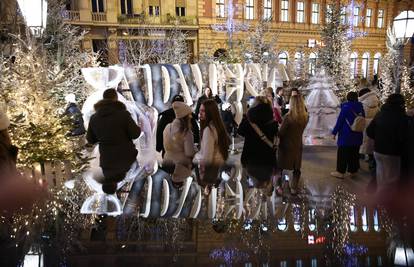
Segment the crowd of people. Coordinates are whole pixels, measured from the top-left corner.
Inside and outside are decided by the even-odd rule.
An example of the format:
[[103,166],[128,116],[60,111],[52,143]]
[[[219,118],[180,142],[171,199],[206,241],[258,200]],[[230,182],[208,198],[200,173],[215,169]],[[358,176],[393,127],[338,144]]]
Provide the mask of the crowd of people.
[[[173,185],[180,187],[185,179],[192,175],[193,168],[207,180],[215,181],[218,170],[228,161],[231,138],[237,135],[244,139],[241,160],[245,176],[253,179],[260,185],[279,195],[283,194],[284,172],[291,171],[290,192],[293,196],[298,193],[302,162],[303,134],[309,118],[303,97],[297,88],[293,88],[286,105],[284,88],[264,88],[259,96],[253,98],[240,123],[236,124],[230,103],[224,102],[207,87],[197,103],[195,110],[184,102],[184,98],[180,95],[173,96],[171,108],[159,113],[156,136],[156,149],[162,157],[161,168],[171,174]],[[337,159],[336,170],[330,174],[339,179],[357,176],[361,159],[367,161],[372,172],[372,184],[382,188],[389,184],[408,179],[413,176],[414,130],[414,118],[406,113],[404,98],[401,94],[391,94],[382,106],[375,92],[366,87],[356,92],[349,92],[341,108],[337,121],[333,127],[332,134],[337,140]],[[103,191],[109,194],[115,194],[118,182],[122,180],[136,159],[138,153],[133,141],[140,136],[141,130],[131,117],[124,104],[118,101],[116,89],[109,89],[104,92],[102,100],[95,104],[95,114],[91,117],[85,138],[89,144],[99,144],[100,156],[100,165],[103,171],[102,186]],[[0,121],[0,150],[2,173],[8,172],[10,168],[15,169],[17,150],[11,143],[7,130],[9,123],[6,115],[2,111]]]
[[360,160],[365,159],[368,163],[371,171],[372,179],[369,185],[370,190],[380,190],[409,181],[414,175],[414,144],[413,140],[414,134],[414,118],[412,113],[406,111],[404,96],[396,93],[389,95],[382,107],[376,93],[368,88],[364,88],[357,92],[349,92],[346,97],[346,101],[341,105],[341,109],[335,126],[332,132],[335,139],[337,136],[337,163],[336,170],[330,174],[336,178],[355,177],[360,169]]

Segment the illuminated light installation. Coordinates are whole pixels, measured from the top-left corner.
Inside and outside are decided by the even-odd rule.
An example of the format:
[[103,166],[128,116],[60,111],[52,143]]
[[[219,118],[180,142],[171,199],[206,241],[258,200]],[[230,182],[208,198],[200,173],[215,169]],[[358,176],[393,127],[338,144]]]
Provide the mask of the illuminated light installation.
[[226,24],[215,24],[211,26],[214,31],[221,32],[227,32],[228,38],[228,44],[230,49],[234,48],[233,47],[233,34],[238,31],[246,31],[249,29],[249,25],[240,23],[236,23],[234,20],[234,16],[236,11],[236,9],[233,3],[233,0],[228,0],[227,5],[227,17]]

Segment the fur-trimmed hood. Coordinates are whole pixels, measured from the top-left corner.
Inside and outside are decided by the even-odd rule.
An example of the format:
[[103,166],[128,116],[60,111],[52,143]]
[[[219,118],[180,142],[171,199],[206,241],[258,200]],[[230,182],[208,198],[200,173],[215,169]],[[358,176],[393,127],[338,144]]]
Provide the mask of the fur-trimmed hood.
[[115,101],[107,99],[102,99],[104,100],[101,100],[94,105],[94,108],[97,114],[99,114],[99,116],[106,116],[116,111],[126,111],[126,107],[123,103],[119,101]]
[[360,97],[359,96],[359,101],[362,103],[364,107],[373,108],[377,108],[380,106],[380,102],[378,97],[376,93],[372,91],[370,92],[369,92]]

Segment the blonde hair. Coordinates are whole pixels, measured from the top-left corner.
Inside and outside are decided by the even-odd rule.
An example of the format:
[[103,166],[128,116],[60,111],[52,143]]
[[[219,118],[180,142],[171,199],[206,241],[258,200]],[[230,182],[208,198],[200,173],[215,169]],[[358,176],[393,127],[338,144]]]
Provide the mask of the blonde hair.
[[290,118],[291,118],[296,121],[305,122],[308,120],[308,114],[305,106],[303,97],[300,95],[293,95],[295,96],[291,96],[289,104],[290,104],[290,108],[288,113]]
[[272,104],[269,99],[268,97],[264,96],[258,96],[254,98],[254,102],[252,106],[253,107],[254,107],[260,104],[270,104],[268,105],[272,106]]

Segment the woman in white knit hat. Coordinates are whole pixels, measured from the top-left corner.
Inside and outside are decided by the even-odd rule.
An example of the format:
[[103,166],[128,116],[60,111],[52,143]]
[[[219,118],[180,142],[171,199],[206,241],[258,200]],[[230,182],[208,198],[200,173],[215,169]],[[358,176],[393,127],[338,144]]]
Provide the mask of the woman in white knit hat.
[[191,127],[192,108],[182,102],[177,101],[172,104],[172,107],[176,116],[172,123],[168,124],[164,130],[163,135],[165,152],[163,160],[163,165],[174,164],[175,166],[175,170],[173,174],[173,182],[180,183],[184,179],[191,175],[191,170],[192,160],[195,153],[193,133]]
[[17,173],[16,166],[17,152],[17,148],[11,144],[11,141],[8,133],[8,129],[10,122],[5,112],[0,107],[0,174],[5,176]]

